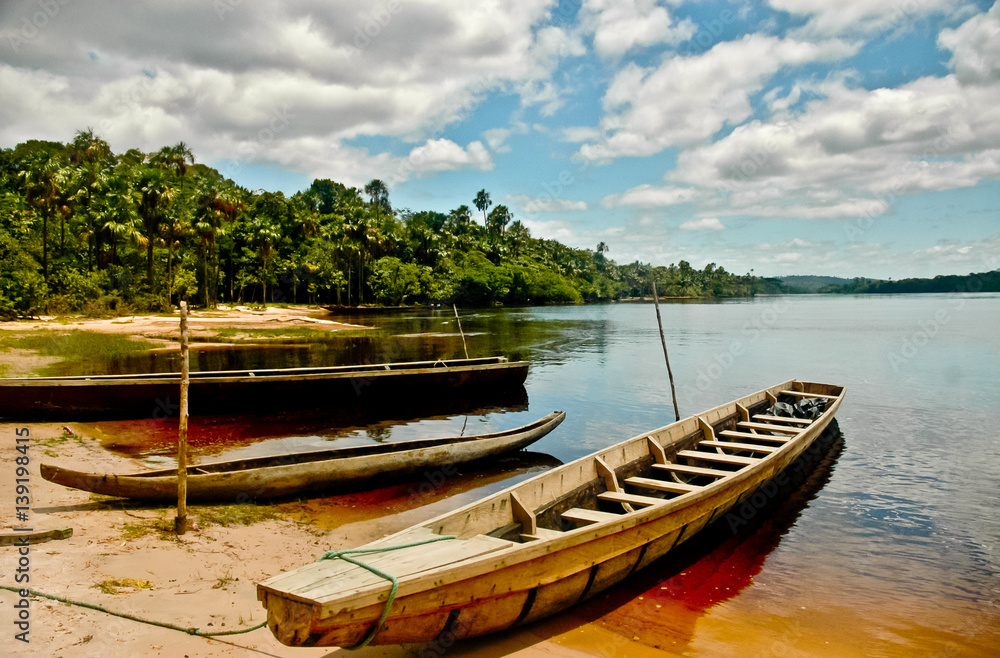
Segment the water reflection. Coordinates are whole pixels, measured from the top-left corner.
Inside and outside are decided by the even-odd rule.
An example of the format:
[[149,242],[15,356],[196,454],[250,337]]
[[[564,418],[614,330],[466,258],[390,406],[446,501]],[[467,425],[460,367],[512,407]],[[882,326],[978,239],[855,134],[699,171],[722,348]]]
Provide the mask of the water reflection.
[[[193,416],[189,419],[188,440],[192,456],[197,460],[222,457],[228,460],[304,451],[446,436],[477,434],[516,427],[504,415],[528,410],[528,400],[526,390],[522,387],[497,395],[464,398],[450,397],[428,402],[409,404],[402,400],[388,408],[373,409],[361,407],[332,410],[278,411],[265,414],[217,415]],[[151,466],[168,466],[175,463],[178,426],[178,417],[159,419],[118,420],[74,424],[84,435],[99,439],[106,449],[128,456],[145,459]]]
[[694,634],[698,620],[711,608],[736,596],[750,585],[763,568],[766,561],[820,490],[829,482],[844,445],[843,437],[835,421],[829,430],[786,471],[791,477],[767,503],[759,508],[747,504],[730,512],[661,560],[605,593],[567,613],[580,621],[592,622],[628,640],[661,649],[683,653]]

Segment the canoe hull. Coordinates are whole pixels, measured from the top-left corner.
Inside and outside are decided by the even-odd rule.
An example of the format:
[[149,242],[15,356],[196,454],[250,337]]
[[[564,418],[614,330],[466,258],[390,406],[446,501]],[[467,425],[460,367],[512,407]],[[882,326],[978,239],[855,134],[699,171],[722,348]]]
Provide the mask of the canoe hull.
[[[832,420],[842,398],[843,388],[829,387],[821,390],[835,395],[822,416],[779,451],[726,478],[725,486],[706,486],[697,492],[622,515],[619,520],[571,529],[550,539],[520,543],[443,567],[400,578],[400,588],[387,620],[371,641],[375,644],[430,642],[444,632],[457,639],[501,631],[554,614],[592,596],[660,558],[772,482],[782,480],[788,467],[815,442]],[[366,637],[385,608],[385,595],[373,587],[345,596],[334,596],[329,590],[300,584],[323,571],[323,566],[310,565],[258,585],[258,597],[268,610],[268,624],[278,640],[291,646],[352,646]],[[512,509],[500,509],[517,494],[528,509],[537,511],[540,527],[547,513],[545,499],[561,492],[547,507],[556,514],[576,505],[595,485],[593,455],[548,472],[474,504],[378,542],[382,545],[402,545],[422,532],[457,536],[456,543],[477,539],[474,526],[501,528],[494,536],[504,536],[503,521],[510,522]],[[622,479],[649,466],[641,451],[648,435],[641,435],[597,453]],[[698,425],[687,419],[648,434],[660,440],[675,437],[676,443],[663,442],[665,450],[679,449]],[[736,411],[733,402],[699,415],[717,428],[725,428]],[[793,385],[788,382],[738,401],[752,409],[766,399],[766,394]],[[573,483],[568,492],[560,484]]]
[[[501,358],[321,368],[192,373],[189,392],[189,412],[194,415],[214,413],[264,413],[295,409],[327,409],[390,406],[401,399],[411,402],[436,399],[461,392],[462,396],[482,396],[513,389],[524,384],[528,367],[527,362],[509,362]],[[179,414],[180,380],[178,374],[0,379],[0,417],[42,419],[140,418],[165,418]]]
[[[557,427],[565,418],[565,412],[554,412],[534,423],[508,431],[476,436],[412,441],[370,446],[202,465],[191,468],[187,478],[187,495],[189,501],[220,501],[245,502],[249,500],[274,498],[339,488],[343,489],[377,483],[387,478],[412,474],[427,469],[438,469],[445,465],[466,463],[522,449],[540,439]],[[41,473],[44,479],[66,486],[100,494],[150,501],[175,501],[177,497],[176,471],[163,470],[131,475],[120,475],[87,473],[41,464]]]

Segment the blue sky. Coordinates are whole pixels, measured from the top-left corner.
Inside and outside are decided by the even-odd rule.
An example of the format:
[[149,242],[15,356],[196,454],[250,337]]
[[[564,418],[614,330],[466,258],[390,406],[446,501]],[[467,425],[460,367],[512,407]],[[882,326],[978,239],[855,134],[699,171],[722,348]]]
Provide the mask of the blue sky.
[[376,177],[388,182],[393,207],[448,212],[484,188],[538,236],[589,249],[604,240],[616,261],[715,263],[735,272],[892,277],[978,272],[1000,267],[1000,7],[988,1],[944,0],[773,0],[765,2],[650,0],[517,0],[471,3],[440,0],[253,2],[234,0],[121,3],[35,0],[0,6],[0,147],[33,138],[69,141],[76,130],[92,126],[118,151],[187,142],[200,162],[210,164],[246,187],[295,192],[324,177],[359,186]]

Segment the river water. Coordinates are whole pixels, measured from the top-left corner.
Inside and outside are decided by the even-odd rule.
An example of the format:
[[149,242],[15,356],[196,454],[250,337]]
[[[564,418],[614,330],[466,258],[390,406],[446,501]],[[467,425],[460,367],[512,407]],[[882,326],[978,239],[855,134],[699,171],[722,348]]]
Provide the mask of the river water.
[[[692,548],[567,613],[502,638],[486,638],[453,648],[452,655],[501,655],[544,639],[592,655],[804,655],[927,656],[995,655],[1000,648],[1000,331],[1000,294],[766,297],[717,303],[669,303],[661,307],[681,417],[791,378],[846,385],[848,394],[838,416],[842,437],[797,494],[768,508],[742,528],[722,528]],[[511,428],[559,408],[569,414],[562,426],[530,448],[535,453],[476,475],[463,471],[424,500],[415,494],[421,482],[398,488],[399,504],[386,506],[416,523],[551,467],[554,458],[564,462],[672,421],[674,413],[653,307],[647,303],[464,311],[461,320],[471,356],[505,354],[531,361],[526,400],[504,401],[499,407],[438,413],[432,419],[389,419],[366,427],[318,427],[276,414],[274,423],[256,422],[252,433],[237,418],[208,422],[196,447],[212,459]],[[286,366],[459,357],[463,349],[451,310],[348,319],[384,329],[379,338],[351,338],[320,345],[201,354],[195,368]],[[167,443],[137,446],[109,441],[109,447],[147,458],[151,464],[169,460]],[[175,363],[139,361],[114,365],[115,370],[170,369]],[[307,510],[321,526],[324,507],[320,501]]]

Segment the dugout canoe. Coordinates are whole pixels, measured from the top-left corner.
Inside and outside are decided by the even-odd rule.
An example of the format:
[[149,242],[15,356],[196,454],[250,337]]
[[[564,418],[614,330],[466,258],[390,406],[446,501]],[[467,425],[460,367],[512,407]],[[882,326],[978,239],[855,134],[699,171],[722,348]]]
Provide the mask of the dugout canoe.
[[[187,496],[190,501],[209,501],[266,499],[378,483],[389,477],[403,476],[431,469],[478,460],[521,449],[540,439],[557,427],[565,418],[565,412],[556,411],[528,425],[500,432],[469,436],[413,440],[195,465],[187,468]],[[47,464],[40,464],[42,478],[62,485],[94,493],[148,501],[177,501],[177,469],[166,469],[126,475],[86,473]]]
[[[343,407],[364,407],[392,405],[402,398],[408,403],[438,399],[446,395],[480,396],[493,394],[523,386],[529,363],[521,361],[510,362],[504,357],[484,358],[341,366],[250,370],[200,371],[190,373],[189,408],[191,414],[224,413],[267,413],[271,411],[305,408],[331,410]],[[178,415],[181,373],[165,373],[0,379],[0,417],[19,419],[163,418]]]
[[[325,559],[276,576],[258,585],[258,598],[267,610],[268,626],[279,642],[292,646],[354,646],[365,643],[382,644],[424,643],[446,635],[449,641],[506,630],[551,615],[600,592],[661,557],[742,502],[789,476],[783,471],[829,427],[845,393],[844,387],[791,380],[622,442],[559,467],[476,502],[357,549],[324,555]],[[358,565],[361,561],[399,580],[394,600],[389,601],[391,585],[385,578]],[[800,410],[812,406],[814,418],[781,417],[796,402]]]

